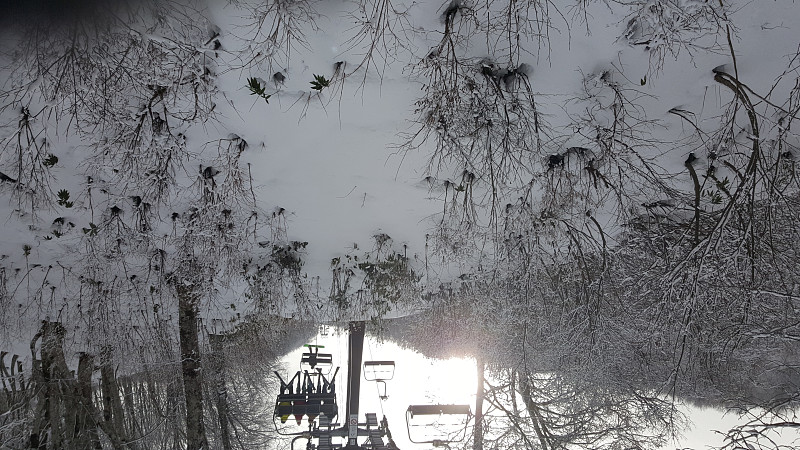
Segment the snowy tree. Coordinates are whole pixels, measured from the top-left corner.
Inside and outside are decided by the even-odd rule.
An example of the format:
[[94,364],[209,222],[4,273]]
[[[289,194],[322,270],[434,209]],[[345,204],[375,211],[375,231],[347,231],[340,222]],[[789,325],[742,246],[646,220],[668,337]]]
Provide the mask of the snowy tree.
[[[29,224],[33,241],[8,254],[21,254],[6,267],[20,286],[6,295],[19,306],[4,308],[8,329],[24,335],[29,320],[43,317],[70,325],[69,336],[84,351],[99,356],[108,402],[103,411],[114,432],[103,429],[115,446],[128,445],[150,432],[125,422],[115,377],[140,370],[139,362],[181,372],[185,405],[172,405],[172,425],[177,426],[175,412],[185,416],[185,434],[175,432],[173,445],[207,448],[202,390],[203,318],[208,329],[228,330],[239,320],[233,303],[224,304],[222,293],[236,291],[254,266],[251,252],[269,227],[270,218],[257,207],[249,173],[241,159],[249,144],[231,132],[210,140],[196,131],[213,119],[215,87],[214,29],[199,11],[174,3],[143,3],[81,16],[65,23],[34,23],[14,30],[19,49],[6,73],[8,81],[3,92],[4,115],[15,121],[14,131],[3,141],[2,169],[9,172],[7,193],[14,200],[14,217]],[[58,432],[53,428],[47,446],[60,447]],[[57,426],[58,416],[50,414],[50,427]]]

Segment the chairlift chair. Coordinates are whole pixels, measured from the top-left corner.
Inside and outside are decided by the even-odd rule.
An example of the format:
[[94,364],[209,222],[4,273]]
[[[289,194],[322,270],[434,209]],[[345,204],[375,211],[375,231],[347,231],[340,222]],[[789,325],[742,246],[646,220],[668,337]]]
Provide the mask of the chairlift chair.
[[378,380],[387,381],[392,379],[395,371],[395,361],[366,361],[363,363],[364,369],[364,376],[367,381],[376,381]]
[[301,359],[301,370],[307,370],[316,373],[318,368],[323,373],[327,375],[332,367],[333,355],[328,353],[320,353],[319,349],[325,347],[322,345],[317,345],[307,344],[303,346],[308,347],[308,351],[303,353]]
[[[359,422],[359,404],[362,360],[365,326],[363,321],[349,322],[348,367],[346,416],[343,424],[331,422],[338,414],[336,399],[336,378],[339,368],[330,377],[323,373],[321,367],[331,364],[332,355],[319,353],[320,346],[308,345],[308,351],[302,355],[301,365],[309,368],[297,371],[287,383],[278,372],[274,373],[280,381],[280,390],[276,399],[273,420],[279,419],[285,424],[293,415],[298,425],[302,425],[302,419],[308,416],[308,428],[303,432],[284,432],[285,427],[275,424],[278,433],[285,436],[293,436],[292,447],[298,439],[308,439],[307,449],[326,450],[348,450],[352,449],[365,450],[398,450],[393,440],[385,417],[379,422],[376,413],[365,413],[366,423]],[[367,378],[379,381],[392,378],[394,371],[394,362],[388,361],[366,363],[368,370]],[[333,443],[333,438],[345,438],[347,443],[343,445]],[[362,437],[368,438],[360,444],[358,440]],[[383,437],[388,438],[388,443],[384,443]],[[317,440],[317,445],[312,444],[312,440]]]
[[308,346],[312,347],[311,351],[303,354],[301,366],[313,367],[311,373],[307,370],[297,371],[288,382],[283,379],[278,372],[274,372],[280,381],[280,391],[275,402],[274,417],[279,418],[282,424],[285,424],[290,416],[294,416],[297,425],[301,425],[303,417],[307,417],[310,424],[322,414],[332,419],[338,415],[338,407],[336,403],[336,397],[335,378],[338,373],[338,367],[330,379],[324,375],[320,366],[325,364],[324,354],[320,354],[318,349],[322,346]]
[[379,396],[382,400],[386,400],[388,398],[386,381],[391,380],[393,377],[395,369],[395,362],[393,361],[383,360],[385,361],[365,361],[363,364],[363,370],[364,376],[367,381],[375,381],[379,388]]
[[[449,405],[436,404],[432,405],[409,405],[406,414],[406,421],[409,440],[417,444],[432,444],[436,447],[446,447],[449,443],[462,441],[466,436],[467,427],[472,415],[469,405]],[[422,432],[412,430],[424,428]]]

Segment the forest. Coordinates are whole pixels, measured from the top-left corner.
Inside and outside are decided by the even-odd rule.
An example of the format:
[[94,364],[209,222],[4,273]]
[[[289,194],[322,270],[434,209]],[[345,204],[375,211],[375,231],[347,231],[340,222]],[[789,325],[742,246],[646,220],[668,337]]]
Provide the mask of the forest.
[[792,128],[800,110],[800,6],[794,0],[203,0],[35,0],[4,5],[0,25],[0,378],[0,448],[225,449],[276,448],[272,368],[282,356],[313,338],[318,325],[367,321],[376,335],[432,357],[471,356],[485,375],[478,398],[501,416],[476,417],[463,449],[665,449],[690,423],[682,404],[724,409],[743,419],[724,433],[723,449],[795,449],[800,420],[800,255],[800,135]]

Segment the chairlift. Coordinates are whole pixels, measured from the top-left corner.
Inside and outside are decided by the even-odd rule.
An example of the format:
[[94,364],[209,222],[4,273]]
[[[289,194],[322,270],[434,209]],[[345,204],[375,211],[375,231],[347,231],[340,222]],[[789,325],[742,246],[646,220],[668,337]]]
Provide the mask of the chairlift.
[[363,363],[364,369],[364,376],[367,381],[387,381],[392,379],[395,371],[395,361],[366,361]]
[[[308,426],[305,431],[295,432],[284,432],[288,427],[283,427],[275,423],[277,433],[286,436],[293,436],[292,447],[298,439],[308,439],[307,448],[321,450],[347,449],[360,450],[398,450],[393,440],[385,417],[379,422],[376,413],[365,413],[366,422],[359,421],[359,405],[362,361],[365,326],[363,321],[349,322],[348,364],[346,416],[342,424],[332,422],[338,415],[336,400],[336,378],[339,368],[330,376],[322,372],[322,367],[332,363],[331,355],[319,353],[320,346],[308,345],[308,351],[303,354],[301,366],[305,365],[309,369],[297,371],[287,382],[279,373],[275,372],[280,382],[280,389],[276,399],[273,420],[286,424],[292,415],[300,426],[304,417],[308,417]],[[376,381],[392,378],[394,362],[383,361],[366,364],[370,373],[367,377]],[[334,443],[333,438],[346,439],[346,445]],[[359,444],[360,437],[367,437],[366,441]],[[384,437],[388,438],[388,443],[384,443]]]
[[378,386],[379,392],[379,397],[383,400],[389,399],[388,398],[386,381],[393,379],[395,368],[395,362],[386,360],[387,361],[365,361],[363,364],[363,370],[364,376],[367,381],[375,381]]
[[307,344],[303,346],[308,347],[308,351],[303,353],[301,359],[301,370],[315,372],[317,372],[318,368],[321,373],[328,374],[332,366],[333,355],[328,353],[320,353],[318,350],[325,347],[322,345],[317,345]]
[[437,404],[433,405],[409,405],[406,414],[406,421],[409,440],[417,444],[431,444],[435,447],[447,447],[449,443],[462,441],[466,436],[467,426],[472,416],[469,405],[448,405]]
[[285,424],[290,416],[294,416],[297,425],[301,425],[303,417],[307,417],[310,424],[322,414],[333,420],[338,414],[338,407],[336,403],[335,377],[338,373],[338,368],[329,380],[317,366],[316,372],[299,371],[287,382],[278,373],[274,372],[280,381],[280,392],[277,397],[275,405],[274,416],[280,419],[281,423]]

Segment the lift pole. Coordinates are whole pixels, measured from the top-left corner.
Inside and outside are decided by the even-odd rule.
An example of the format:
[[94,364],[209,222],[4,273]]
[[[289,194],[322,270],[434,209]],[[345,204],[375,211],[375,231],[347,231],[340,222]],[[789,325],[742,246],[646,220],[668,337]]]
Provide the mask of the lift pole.
[[348,434],[348,443],[346,448],[352,447],[357,448],[359,404],[360,395],[361,368],[363,353],[363,347],[365,332],[365,322],[361,321],[354,321],[349,323],[349,344],[348,367],[348,383],[346,415]]

